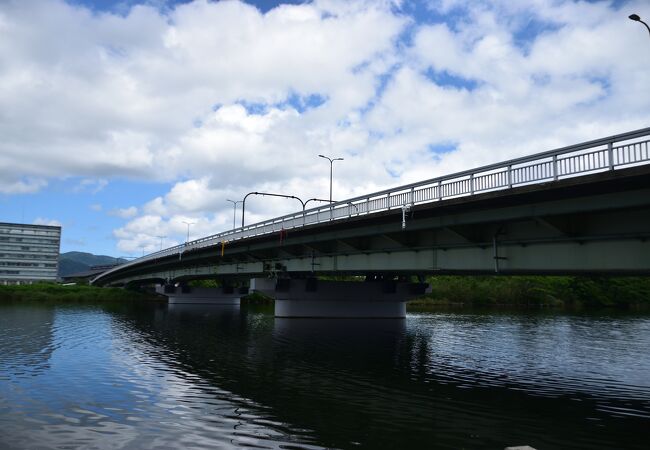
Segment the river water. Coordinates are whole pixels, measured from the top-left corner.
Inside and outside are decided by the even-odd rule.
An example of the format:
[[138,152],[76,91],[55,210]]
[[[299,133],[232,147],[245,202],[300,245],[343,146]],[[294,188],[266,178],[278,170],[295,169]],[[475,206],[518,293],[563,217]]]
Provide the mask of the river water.
[[105,449],[242,448],[300,449],[325,448],[374,449],[495,449],[526,444],[538,449],[647,449],[650,442],[650,316],[615,313],[593,315],[544,312],[482,312],[454,311],[410,313],[405,320],[274,319],[270,308],[140,304],[55,306],[0,304],[0,449]]

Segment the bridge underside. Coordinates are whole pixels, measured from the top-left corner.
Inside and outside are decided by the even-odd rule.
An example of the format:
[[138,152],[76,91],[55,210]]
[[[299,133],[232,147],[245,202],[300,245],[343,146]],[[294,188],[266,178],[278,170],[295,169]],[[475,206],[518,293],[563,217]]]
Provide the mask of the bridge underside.
[[130,282],[177,281],[206,278],[232,280],[263,276],[303,278],[321,274],[352,275],[385,274],[427,275],[441,273],[562,274],[591,273],[614,274],[650,274],[650,171],[648,167],[635,167],[546,183],[414,206],[406,216],[404,229],[402,211],[398,209],[370,215],[355,216],[342,220],[269,234],[206,248],[133,266],[102,278],[98,284],[122,284]]

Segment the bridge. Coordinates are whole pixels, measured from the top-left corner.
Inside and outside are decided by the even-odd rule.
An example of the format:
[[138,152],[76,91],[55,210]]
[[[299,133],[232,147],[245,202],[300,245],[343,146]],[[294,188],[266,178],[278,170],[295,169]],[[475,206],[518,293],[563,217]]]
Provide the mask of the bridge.
[[[406,299],[424,292],[423,276],[439,274],[650,274],[650,128],[646,128],[361,196],[248,225],[152,253],[109,270],[92,280],[98,286],[155,283],[171,302],[214,302],[235,303],[249,290],[263,292],[274,297],[277,317],[404,317]],[[190,288],[185,282],[199,279],[218,279],[222,289]],[[364,282],[321,280],[320,275],[355,275]]]

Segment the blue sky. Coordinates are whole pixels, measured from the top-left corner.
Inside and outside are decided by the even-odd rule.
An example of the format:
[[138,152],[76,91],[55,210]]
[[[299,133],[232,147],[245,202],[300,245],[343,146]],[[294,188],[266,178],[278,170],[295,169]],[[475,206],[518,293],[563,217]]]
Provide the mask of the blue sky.
[[[631,12],[650,18],[647,1],[499,0],[450,0],[257,2],[59,0],[0,2],[0,211],[0,221],[55,224],[63,225],[62,251],[75,250],[117,256],[135,256],[159,249],[162,235],[166,246],[184,241],[189,220],[193,238],[224,231],[232,226],[232,199],[240,200],[248,191],[263,191],[321,199],[329,194],[329,167],[317,154],[346,158],[334,170],[334,198],[339,199],[650,125],[650,68],[643,58],[650,44],[644,28],[626,18]],[[247,222],[292,212],[296,205],[279,199],[255,198],[247,206]]]
[[62,225],[62,234],[61,251],[87,251],[114,256],[134,256],[134,252],[123,254],[115,250],[115,239],[111,232],[122,223],[123,219],[116,215],[116,210],[127,208],[134,203],[142,203],[165,193],[169,186],[165,183],[156,183],[134,180],[113,179],[103,187],[99,184],[84,185],[82,178],[75,177],[64,180],[54,180],[48,184],[47,188],[31,194],[7,195],[0,195],[0,220],[7,222],[53,224]]
[[[182,4],[191,3],[192,0],[151,0],[147,1],[137,0],[73,0],[68,3],[80,5],[90,8],[95,11],[112,12],[123,14],[127,14],[131,7],[140,4],[149,4],[157,7],[161,9],[169,9],[173,8],[177,5]],[[248,1],[246,3],[253,5],[261,11],[266,12],[282,4],[295,4],[308,3],[304,0],[286,1],[264,0]]]

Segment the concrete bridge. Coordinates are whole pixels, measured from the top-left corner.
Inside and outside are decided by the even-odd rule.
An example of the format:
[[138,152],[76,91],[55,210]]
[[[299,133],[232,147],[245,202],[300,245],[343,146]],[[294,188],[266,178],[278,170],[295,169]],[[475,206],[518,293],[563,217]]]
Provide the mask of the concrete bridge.
[[[424,292],[425,285],[411,280],[434,274],[650,274],[650,127],[638,130],[382,191],[223,232],[145,256],[109,270],[93,280],[95,285],[113,285],[157,283],[173,302],[237,302],[241,294],[258,290],[276,298],[276,315],[286,317],[306,316],[359,317],[404,317],[406,299]],[[217,290],[191,289],[183,283],[197,279],[219,279],[224,287]],[[364,282],[319,281],[318,275],[353,275],[363,277]]]

